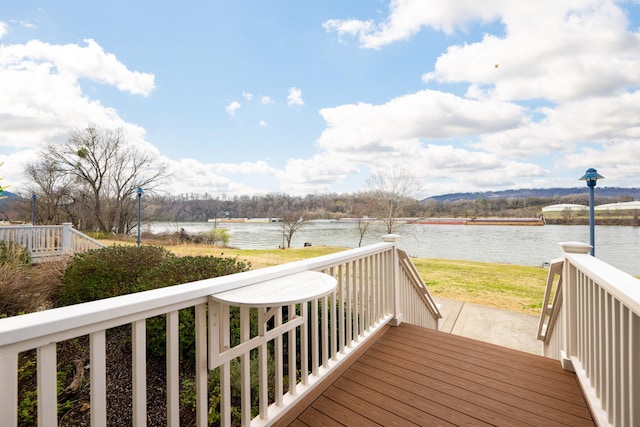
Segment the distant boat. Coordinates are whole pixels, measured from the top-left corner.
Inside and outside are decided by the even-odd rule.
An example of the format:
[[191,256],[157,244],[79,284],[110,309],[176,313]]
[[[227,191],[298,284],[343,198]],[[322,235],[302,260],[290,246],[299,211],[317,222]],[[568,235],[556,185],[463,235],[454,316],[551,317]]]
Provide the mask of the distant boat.
[[469,218],[427,218],[425,219],[421,219],[414,222],[416,224],[427,224],[448,225],[465,225]]
[[544,218],[474,218],[467,221],[465,225],[504,225],[527,226],[540,226],[545,225]]
[[222,218],[218,219],[208,219],[208,222],[232,223],[242,223],[246,222],[253,223],[278,223],[283,221],[282,218]]

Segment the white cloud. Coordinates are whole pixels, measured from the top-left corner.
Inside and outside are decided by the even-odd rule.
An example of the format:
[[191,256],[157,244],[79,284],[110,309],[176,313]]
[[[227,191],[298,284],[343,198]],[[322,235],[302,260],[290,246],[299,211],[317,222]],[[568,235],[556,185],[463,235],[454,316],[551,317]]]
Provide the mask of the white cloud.
[[146,96],[150,95],[155,87],[153,74],[128,70],[123,64],[118,61],[115,55],[104,52],[101,46],[91,39],[85,39],[86,46],[81,46],[76,44],[54,45],[35,40],[22,45],[10,45],[0,46],[0,66],[7,70],[22,71],[26,69],[32,70],[43,66],[51,74],[55,74],[76,81],[81,78],[85,78],[117,87],[119,90]]
[[226,111],[229,115],[234,116],[236,112],[240,107],[241,109],[241,105],[240,103],[236,101],[233,101],[229,103],[225,108]]
[[320,111],[328,126],[318,140],[317,145],[321,152],[309,159],[291,159],[281,175],[284,191],[299,193],[330,191],[351,174],[372,172],[380,169],[405,168],[430,184],[424,188],[433,192],[449,186],[453,188],[464,182],[465,190],[483,185],[502,186],[543,176],[546,172],[538,165],[525,161],[516,161],[486,151],[461,148],[453,146],[468,138],[472,142],[477,134],[497,132],[519,126],[524,119],[522,106],[500,101],[483,102],[465,99],[441,92],[425,90],[417,93],[398,97],[382,105],[356,104],[324,109]]
[[322,25],[325,30],[329,32],[337,32],[341,40],[346,35],[360,38],[364,37],[375,29],[375,25],[373,21],[361,21],[353,19],[344,20],[338,19],[332,19],[323,23]]
[[262,96],[261,99],[261,103],[266,105],[267,104],[275,104],[275,100],[274,100],[269,96]]
[[257,194],[265,192],[264,188],[254,187],[243,182],[242,177],[257,176],[266,178],[275,176],[278,172],[265,161],[235,163],[204,163],[191,158],[185,158],[177,160],[164,159],[173,173],[171,182],[166,189],[169,194],[195,193],[200,194],[208,193],[217,195],[228,194]]
[[302,98],[302,90],[298,88],[294,87],[291,87],[288,92],[287,102],[289,106],[298,105],[304,105],[304,101]]
[[263,126],[268,126],[268,123],[264,120],[260,120],[259,123],[259,125],[265,127]]
[[355,164],[343,158],[331,158],[331,156],[326,154],[317,154],[308,159],[290,159],[287,163],[285,169],[277,173],[283,191],[289,194],[302,195],[330,191],[334,187],[336,183],[346,179],[349,173],[357,172]]
[[[486,35],[481,41],[459,46],[452,46],[438,58],[434,71],[424,74],[423,79],[428,83],[432,81],[448,83],[464,82],[470,84],[469,96],[491,96],[507,100],[526,100],[543,98],[553,101],[562,101],[576,99],[586,96],[609,94],[624,91],[626,87],[640,84],[640,79],[637,70],[640,65],[640,59],[636,53],[640,48],[640,34],[627,32],[628,22],[622,11],[607,1],[592,2],[582,1],[579,7],[574,2],[540,10],[538,2],[529,3],[519,12],[506,10],[502,16],[507,32],[505,36]],[[527,20],[522,19],[523,13],[543,19],[545,31],[541,31]]]
[[2,21],[0,21],[0,39],[4,38],[8,31],[8,28],[6,23]]
[[433,139],[444,140],[509,129],[519,125],[525,118],[523,108],[515,104],[501,101],[490,101],[482,102],[458,97],[452,94],[428,90],[424,90],[417,93],[398,97],[382,105],[360,104],[343,105],[338,107],[322,109],[320,113],[327,123],[327,128],[322,134],[318,142],[320,147],[346,151],[367,151],[377,148],[395,149],[407,145],[413,147],[424,139]]
[[356,37],[363,47],[377,49],[394,42],[408,39],[427,26],[450,34],[457,28],[463,27],[470,20],[478,20],[489,21],[497,18],[499,9],[504,7],[508,0],[486,0],[482,2],[471,0],[443,1],[411,0],[391,0],[389,7],[389,17],[379,24],[372,21],[360,21],[352,19],[332,19],[323,24],[324,30],[337,32],[339,36],[350,35]]
[[253,94],[249,92],[244,91],[243,90],[242,95],[245,99],[249,101],[253,98]]
[[103,106],[100,102],[92,100],[83,93],[78,81],[83,78],[112,85],[123,91],[144,95],[150,94],[154,86],[154,75],[129,71],[125,66],[117,61],[113,55],[105,53],[95,42],[88,42],[87,46],[71,45],[52,45],[38,41],[33,41],[26,44],[0,45],[0,118],[0,147],[10,148],[5,150],[3,171],[7,173],[6,179],[19,183],[24,179],[21,175],[25,164],[37,160],[38,148],[44,144],[67,141],[69,130],[91,124],[107,128],[125,128],[128,142],[146,149],[153,149],[144,139],[144,130],[121,119],[114,109]]
[[545,117],[538,122],[528,121],[521,126],[489,134],[481,135],[476,145],[478,148],[512,157],[522,157],[545,154],[574,152],[580,144],[593,143],[607,146],[612,140],[636,140],[640,138],[640,124],[637,119],[637,107],[640,103],[640,91],[625,93],[618,96],[604,97],[593,97],[578,101],[564,103],[554,107],[541,107],[537,111]]

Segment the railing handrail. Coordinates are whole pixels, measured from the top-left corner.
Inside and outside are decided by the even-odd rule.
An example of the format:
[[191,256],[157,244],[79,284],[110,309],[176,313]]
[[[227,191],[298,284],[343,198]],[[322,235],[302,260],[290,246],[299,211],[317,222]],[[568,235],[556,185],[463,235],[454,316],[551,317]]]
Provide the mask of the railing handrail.
[[407,274],[410,279],[410,282],[415,289],[419,291],[418,293],[432,315],[437,319],[441,319],[442,317],[437,305],[427,288],[420,274],[406,252],[397,248],[401,267]]
[[0,240],[11,241],[24,246],[29,250],[31,257],[33,263],[50,260],[57,259],[61,256],[67,255],[71,255],[77,252],[92,249],[97,249],[107,246],[102,243],[73,228],[73,223],[64,223],[61,225],[34,225],[28,224],[17,226],[0,226]]
[[105,247],[107,246],[103,243],[79,231],[72,227],[70,229],[71,231],[76,237],[89,242],[93,244],[98,247]]
[[56,228],[60,229],[64,226],[62,225],[40,225],[24,224],[21,224],[17,225],[2,225],[0,226],[0,230],[4,230],[25,229],[44,229],[51,228],[56,229]]
[[235,274],[131,294],[95,301],[7,318],[0,320],[0,355],[6,346],[20,346],[21,342],[25,348],[32,348],[34,344],[26,342],[56,335],[56,341],[61,341],[73,336],[78,336],[77,329],[81,328],[84,334],[103,329],[117,326],[153,316],[150,312],[166,312],[167,308],[176,309],[193,305],[199,298],[204,303],[209,295],[308,270],[321,270],[329,266],[355,258],[367,256],[393,247],[393,244],[382,242],[365,247],[348,250],[315,258],[288,263]]
[[567,253],[566,257],[574,263],[580,265],[580,270],[597,281],[601,287],[621,301],[630,309],[640,316],[640,280],[608,264],[603,261],[588,254]]
[[[553,333],[555,324],[560,312],[562,305],[562,271],[564,260],[560,258],[550,261],[546,288],[538,326],[537,339],[548,344]],[[553,300],[550,303],[552,291],[553,293]],[[555,276],[558,276],[558,281],[555,283]],[[555,293],[554,291],[555,284]]]

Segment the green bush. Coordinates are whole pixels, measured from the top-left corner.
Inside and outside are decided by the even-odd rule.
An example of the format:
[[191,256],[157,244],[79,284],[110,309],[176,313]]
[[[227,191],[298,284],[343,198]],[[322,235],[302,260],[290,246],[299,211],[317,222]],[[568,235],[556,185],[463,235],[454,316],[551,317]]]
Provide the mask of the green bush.
[[174,254],[161,247],[149,246],[112,246],[75,255],[69,262],[62,278],[62,284],[59,295],[59,305],[63,306],[117,296],[145,290],[138,279],[148,270],[158,266],[165,262],[176,258]]
[[151,289],[190,282],[242,272],[250,269],[250,264],[237,260],[237,258],[208,256],[184,256],[165,260],[165,261],[145,271],[139,279],[144,289]]
[[[145,272],[140,279],[140,286],[145,289],[151,289],[185,283],[242,272],[250,269],[250,265],[233,258],[228,258],[209,256],[185,256],[170,259]],[[191,360],[195,358],[195,320],[193,308],[182,309],[179,314],[180,348],[181,358]],[[155,317],[147,320],[147,350],[150,357],[164,357],[166,349],[165,342],[165,328],[166,316]]]
[[223,246],[227,246],[231,237],[228,228],[214,228],[208,231],[203,231],[195,233],[190,233],[183,229],[185,228],[179,228],[181,229],[172,235],[180,242],[187,242],[197,244],[202,244]]
[[207,235],[207,243],[209,244],[223,246],[227,246],[231,237],[228,228],[213,228]]

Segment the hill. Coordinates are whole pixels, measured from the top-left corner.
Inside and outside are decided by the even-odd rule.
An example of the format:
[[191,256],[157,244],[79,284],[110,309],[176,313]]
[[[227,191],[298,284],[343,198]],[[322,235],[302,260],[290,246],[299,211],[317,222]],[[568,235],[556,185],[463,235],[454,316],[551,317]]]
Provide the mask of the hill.
[[[573,196],[578,195],[583,196],[588,193],[588,189],[585,185],[584,187],[566,188],[532,189],[521,189],[498,191],[455,193],[429,197],[421,201],[435,200],[441,202],[472,201],[480,199],[491,200],[517,199],[538,198],[548,198],[553,199]],[[631,198],[634,200],[640,200],[640,188],[600,187],[596,187],[596,195],[601,198]]]

